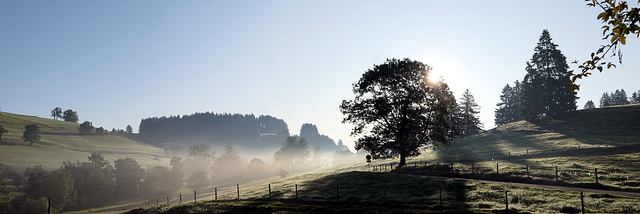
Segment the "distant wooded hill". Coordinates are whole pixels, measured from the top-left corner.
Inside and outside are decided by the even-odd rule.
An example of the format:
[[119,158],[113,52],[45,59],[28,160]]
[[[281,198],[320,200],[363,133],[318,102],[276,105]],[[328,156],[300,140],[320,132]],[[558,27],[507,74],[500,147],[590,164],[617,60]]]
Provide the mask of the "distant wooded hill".
[[[204,113],[196,113],[189,115],[164,117],[155,117],[142,119],[139,130],[139,139],[147,143],[159,146],[166,143],[170,143],[173,145],[187,145],[204,144],[221,145],[232,144],[242,149],[249,150],[255,150],[280,148],[285,139],[290,136],[290,134],[287,124],[284,120],[272,116],[266,115],[256,116],[252,114],[241,114],[217,113],[208,112]],[[309,124],[304,124],[301,130],[303,137],[307,139],[310,151],[317,145],[324,152],[348,149],[345,145],[339,146],[328,136],[319,134],[315,125]]]

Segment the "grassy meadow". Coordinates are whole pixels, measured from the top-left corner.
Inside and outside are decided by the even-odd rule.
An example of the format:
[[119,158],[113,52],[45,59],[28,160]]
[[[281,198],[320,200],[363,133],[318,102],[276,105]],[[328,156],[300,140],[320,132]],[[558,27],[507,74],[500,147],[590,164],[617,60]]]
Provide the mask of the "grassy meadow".
[[[0,164],[9,165],[20,171],[28,167],[32,167],[36,165],[41,165],[46,169],[56,169],[60,167],[63,161],[86,161],[92,152],[100,152],[107,160],[112,161],[122,158],[131,157],[138,161],[141,166],[168,165],[169,159],[164,157],[164,151],[159,148],[135,141],[122,136],[110,135],[78,135],[79,124],[71,122],[0,112],[0,124],[9,131],[3,135],[0,144]],[[39,125],[41,133],[41,142],[30,146],[21,139],[25,126],[35,123]]]
[[[245,213],[465,213],[505,213],[505,190],[508,197],[510,213],[580,213],[580,192],[558,190],[474,181],[425,178],[418,174],[450,175],[450,168],[444,164],[453,163],[455,176],[470,175],[473,163],[476,175],[491,179],[525,181],[549,184],[639,192],[640,170],[637,166],[640,158],[640,104],[573,112],[560,120],[532,123],[521,121],[505,125],[478,135],[453,141],[450,148],[425,148],[420,156],[407,159],[409,168],[391,170],[389,164],[397,165],[398,159],[374,160],[369,166],[366,162],[351,163],[311,172],[300,173],[284,178],[273,177],[240,185],[240,200],[237,200],[236,186],[231,184],[202,190],[197,203],[185,203],[178,205],[176,200],[170,201],[172,205],[146,206],[131,210],[127,213],[203,213],[212,212]],[[584,193],[585,211],[593,213],[640,213],[640,198],[597,193]],[[386,171],[369,172],[372,166],[387,165]],[[595,184],[594,168],[599,170],[599,184]],[[433,172],[434,165],[439,162],[443,171]],[[213,188],[218,188],[218,200],[214,200]],[[442,190],[443,208],[439,206],[440,189]],[[559,170],[559,179],[555,182],[555,165]],[[495,164],[499,164],[500,175],[495,174]],[[529,166],[529,178],[525,179],[527,166]],[[298,184],[298,200],[294,189]],[[272,191],[270,198],[268,188],[270,183]],[[185,190],[183,195],[190,195]]]
[[[70,213],[106,213],[121,212],[131,209],[127,213],[379,213],[504,213],[506,192],[511,213],[580,213],[580,192],[557,190],[475,181],[427,178],[420,175],[451,175],[449,164],[454,163],[454,176],[501,180],[506,180],[638,192],[640,191],[640,168],[636,167],[640,160],[640,104],[572,112],[561,120],[532,123],[521,121],[504,125],[481,134],[453,141],[450,148],[424,148],[421,155],[407,159],[408,168],[391,170],[390,164],[397,167],[398,159],[373,160],[370,165],[364,161],[344,164],[323,169],[292,174],[284,178],[274,177],[239,184],[240,193],[239,200],[236,185],[231,183],[207,187],[197,191],[197,202],[193,203],[193,190],[184,189],[171,196],[157,196],[159,207],[154,200],[138,200]],[[123,157],[133,157],[143,165],[157,165],[155,158],[163,155],[162,150],[116,135],[77,135],[78,124],[6,113],[2,113],[0,121],[9,131],[1,140],[0,163],[18,167],[26,167],[40,164],[55,170],[63,160],[84,160],[92,152],[100,152],[111,161]],[[585,211],[593,213],[640,213],[640,198],[597,193],[584,193]],[[41,126],[43,143],[29,147],[20,139],[24,126],[35,122]],[[599,170],[599,184],[595,184],[594,168]],[[555,165],[559,170],[559,180],[555,182]],[[495,164],[499,164],[500,174],[495,173]],[[168,165],[168,160],[161,159],[160,165]],[[387,164],[386,170],[381,172],[378,167]],[[433,167],[438,161],[442,166]],[[529,166],[529,178],[525,172]],[[440,192],[443,200],[440,208]],[[470,172],[473,163],[474,175]],[[179,204],[180,195],[183,203]]]

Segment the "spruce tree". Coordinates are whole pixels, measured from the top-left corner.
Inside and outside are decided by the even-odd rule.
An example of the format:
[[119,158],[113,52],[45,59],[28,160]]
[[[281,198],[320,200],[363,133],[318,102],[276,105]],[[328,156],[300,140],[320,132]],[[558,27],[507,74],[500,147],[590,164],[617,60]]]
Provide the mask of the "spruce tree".
[[640,90],[637,92],[633,92],[631,98],[630,102],[633,104],[640,104]]
[[475,101],[474,97],[467,88],[461,98],[460,104],[458,106],[458,112],[460,113],[461,129],[463,132],[463,136],[468,136],[480,133],[482,131],[483,125],[480,121],[478,116],[479,112],[479,105]]
[[522,106],[522,84],[516,80],[513,87],[510,87],[508,83],[503,89],[500,98],[501,102],[496,104],[497,108],[495,112],[495,125],[498,126],[513,122],[519,121],[523,119],[520,114]]
[[527,73],[523,82],[523,106],[521,114],[523,118],[529,121],[534,121],[545,118],[557,118],[563,115],[567,112],[576,110],[576,96],[565,86],[570,80],[571,72],[566,62],[566,58],[557,47],[558,45],[554,43],[547,29],[543,30],[538,43],[534,50],[534,53],[526,68]]
[[592,100],[588,100],[585,104],[584,109],[592,109],[596,108],[594,102]]
[[607,107],[612,105],[612,100],[608,93],[606,92],[604,92],[600,99],[600,108]]

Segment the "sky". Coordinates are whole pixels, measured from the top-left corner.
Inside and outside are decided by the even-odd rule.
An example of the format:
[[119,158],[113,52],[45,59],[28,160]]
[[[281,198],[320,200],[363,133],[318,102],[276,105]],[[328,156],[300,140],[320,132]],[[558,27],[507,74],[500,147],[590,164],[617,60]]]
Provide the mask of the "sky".
[[[548,29],[553,39],[569,62],[588,59],[589,54],[606,42],[602,40],[601,22],[595,19],[600,10],[586,6],[583,0],[499,1],[284,1],[149,1],[22,1],[0,1],[0,111],[50,118],[50,111],[56,107],[78,111],[80,122],[90,121],[97,127],[123,129],[130,124],[136,132],[142,118],[209,112],[271,115],[286,120],[291,134],[298,134],[303,123],[317,124],[319,132],[336,140],[341,139],[352,149],[357,136],[350,136],[352,125],[340,123],[344,117],[339,110],[340,102],[354,98],[352,86],[366,70],[391,58],[408,58],[428,64],[450,87],[458,99],[467,88],[480,106],[480,119],[486,129],[494,128],[494,113],[503,87],[525,77],[526,62],[530,60],[543,29]],[[640,39],[630,38],[622,48],[623,62],[618,68],[595,74],[580,82],[578,109],[582,108],[588,99],[598,104],[601,94],[623,88],[629,95],[640,88],[636,81],[640,75]]]

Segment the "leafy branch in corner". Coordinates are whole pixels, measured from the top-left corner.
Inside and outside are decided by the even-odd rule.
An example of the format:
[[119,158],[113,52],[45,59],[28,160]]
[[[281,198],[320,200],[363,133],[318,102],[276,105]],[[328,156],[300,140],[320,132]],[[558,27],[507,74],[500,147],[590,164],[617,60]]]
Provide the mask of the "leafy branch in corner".
[[[580,89],[576,81],[592,74],[591,71],[596,70],[602,72],[605,66],[609,69],[617,66],[612,62],[604,60],[605,56],[611,51],[613,56],[618,56],[618,62],[622,64],[622,57],[621,46],[626,44],[626,39],[629,34],[635,34],[637,38],[640,37],[640,26],[637,24],[640,22],[639,7],[630,7],[626,1],[606,0],[586,0],[589,7],[600,7],[603,11],[597,17],[598,20],[602,20],[603,40],[609,41],[609,43],[601,46],[598,50],[590,55],[590,59],[578,66],[580,73],[571,75],[571,83],[566,84],[571,87],[571,91],[575,93]],[[577,60],[572,63],[579,64]],[[640,5],[640,0],[637,1]]]

